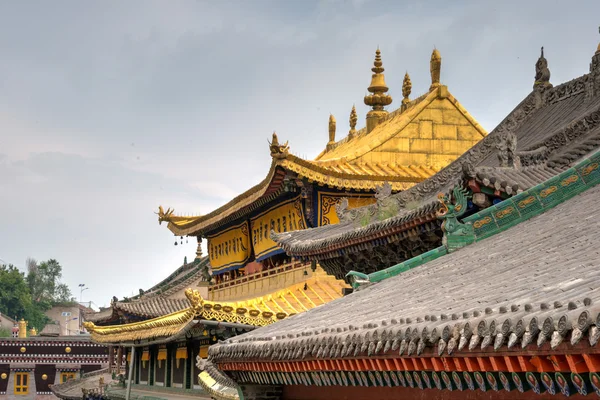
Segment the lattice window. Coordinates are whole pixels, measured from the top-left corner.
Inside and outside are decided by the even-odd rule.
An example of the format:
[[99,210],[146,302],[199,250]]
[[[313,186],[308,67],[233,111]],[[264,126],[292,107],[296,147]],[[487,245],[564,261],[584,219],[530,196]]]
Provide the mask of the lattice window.
[[14,393],[17,395],[27,395],[28,393],[29,375],[27,372],[17,372],[16,374],[15,372],[14,389]]

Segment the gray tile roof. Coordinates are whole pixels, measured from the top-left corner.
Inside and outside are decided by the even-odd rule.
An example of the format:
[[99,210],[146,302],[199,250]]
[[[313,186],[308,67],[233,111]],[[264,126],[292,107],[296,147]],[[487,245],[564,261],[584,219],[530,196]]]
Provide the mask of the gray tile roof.
[[111,304],[111,306],[98,312],[85,314],[85,320],[96,323],[107,322],[119,318],[120,313],[125,313],[137,316],[146,319],[155,318],[181,310],[189,307],[189,303],[186,298],[178,299],[172,299],[167,297],[183,289],[190,287],[194,282],[202,279],[203,268],[207,266],[209,261],[207,257],[203,257],[200,261],[188,264],[179,268],[167,278],[151,288],[151,290],[140,297],[138,296],[128,301],[121,301]]
[[550,340],[553,347],[565,340],[576,344],[589,328],[590,342],[595,343],[600,336],[597,326],[600,309],[600,271],[599,206],[600,186],[596,186],[547,212],[498,234],[416,268],[309,311],[210,347],[211,361],[257,359],[301,359],[308,355],[326,358],[338,358],[352,351],[358,354],[377,352],[389,348],[411,351],[437,345],[438,351],[451,352],[468,344],[472,347],[525,345],[537,340],[539,344]]
[[[319,259],[334,257],[333,250],[372,240],[373,233],[385,229],[391,229],[407,223],[405,217],[409,212],[418,217],[428,208],[437,203],[436,195],[441,192],[449,192],[454,185],[463,178],[465,165],[473,165],[485,181],[492,180],[509,192],[523,190],[543,181],[567,168],[568,164],[600,146],[600,96],[590,99],[586,97],[585,87],[591,76],[586,75],[545,91],[534,91],[523,100],[491,133],[471,149],[437,174],[407,190],[391,196],[398,202],[401,209],[399,216],[361,226],[359,222],[341,224],[337,227],[326,226],[308,230],[274,234],[273,237],[290,256],[306,256],[319,254]],[[517,139],[517,152],[523,153],[524,167],[519,171],[499,167],[497,144],[510,132],[515,134]],[[528,168],[535,158],[536,153],[543,153],[541,165]],[[374,209],[375,204],[362,209]],[[539,107],[540,97],[544,105]],[[356,209],[349,212],[359,213]]]

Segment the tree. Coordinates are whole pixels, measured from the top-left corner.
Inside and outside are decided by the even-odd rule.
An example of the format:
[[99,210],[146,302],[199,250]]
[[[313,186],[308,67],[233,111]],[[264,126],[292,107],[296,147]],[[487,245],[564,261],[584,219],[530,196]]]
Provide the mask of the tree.
[[0,265],[0,311],[8,316],[18,318],[23,318],[28,321],[30,327],[35,327],[38,331],[42,329],[49,320],[44,313],[49,307],[41,303],[32,301],[31,294],[23,273],[12,265]]
[[31,295],[33,300],[51,306],[60,303],[74,302],[71,291],[66,284],[59,283],[62,276],[62,267],[55,258],[38,264],[34,259],[28,259],[27,264],[28,270],[27,281]]
[[31,304],[31,299],[27,285],[24,279],[24,275],[17,268],[12,265],[0,265],[0,311],[6,315],[13,317],[25,315],[25,311]]

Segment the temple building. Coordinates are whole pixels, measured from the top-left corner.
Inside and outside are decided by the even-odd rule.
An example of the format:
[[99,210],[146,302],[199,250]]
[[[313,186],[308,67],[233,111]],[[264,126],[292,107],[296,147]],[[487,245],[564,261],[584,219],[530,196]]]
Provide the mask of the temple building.
[[[351,277],[356,292],[305,313],[211,346],[201,382],[212,382],[213,397],[218,398],[220,391],[238,392],[239,399],[396,399],[447,399],[451,398],[494,399],[600,395],[600,306],[598,232],[600,165],[600,45],[593,56],[588,74],[553,87],[544,51],[537,61],[533,91],[481,142],[435,175],[403,192],[378,198],[378,203],[338,215],[344,222],[338,226],[274,235],[274,239],[290,254],[320,261],[330,252],[345,253],[356,247],[376,249],[375,256],[399,250],[395,241],[405,241],[424,230],[427,224],[437,223],[442,236],[419,255],[403,254],[405,261],[385,268],[360,268],[360,259],[331,265],[331,272]],[[363,224],[356,217],[383,214],[392,206],[397,215]]]
[[102,369],[107,367],[109,359],[107,346],[91,342],[90,338],[82,335],[70,336],[46,335],[42,332],[38,337],[35,329],[27,330],[27,322],[21,319],[14,330],[15,337],[5,338],[0,338],[0,399],[56,399],[51,390],[53,385],[62,383],[78,378],[83,374]]
[[[198,243],[195,261],[184,264],[163,281],[132,298],[114,299],[109,307],[86,317],[85,328],[91,335],[93,341],[111,347],[111,368],[131,383],[128,390],[168,390],[192,396],[215,391],[208,375],[201,375],[207,382],[198,379],[211,346],[257,328],[277,323],[340,298],[352,289],[342,278],[329,275],[317,264],[293,259],[271,238],[274,232],[282,233],[337,224],[339,207],[353,209],[378,202],[384,195],[405,191],[431,177],[486,136],[486,132],[440,82],[441,58],[439,51],[434,49],[430,62],[431,81],[425,95],[410,99],[412,85],[409,75],[405,75],[402,87],[403,100],[397,110],[389,112],[385,109],[392,101],[385,79],[380,49],[376,53],[368,95],[363,100],[371,109],[366,116],[366,128],[356,129],[358,117],[354,106],[350,114],[350,128],[346,137],[336,140],[336,118],[330,115],[328,127],[329,137],[323,151],[313,160],[304,160],[290,153],[289,146],[273,134],[269,147],[272,163],[263,181],[211,213],[198,217],[175,215],[172,209],[159,208],[159,222],[168,222],[168,228],[176,237],[176,244],[194,236]],[[217,392],[224,398],[238,399],[238,392],[223,388]],[[208,255],[203,257],[201,245],[203,239],[207,240]],[[390,216],[398,210],[389,209]]]
[[[272,234],[329,226],[334,230],[339,220],[337,211],[342,207],[350,211],[364,205],[373,204],[386,192],[395,193],[404,191],[434,175],[485,137],[486,132],[440,81],[441,55],[437,49],[433,51],[430,62],[431,81],[427,93],[414,99],[410,99],[412,84],[408,72],[403,79],[401,107],[391,113],[385,109],[392,101],[385,79],[380,49],[376,53],[369,92],[363,101],[372,108],[366,115],[366,128],[356,130],[358,116],[353,106],[350,116],[350,130],[346,136],[336,141],[336,118],[329,116],[328,141],[323,151],[313,160],[305,160],[291,154],[288,143],[281,143],[275,133],[270,144],[271,166],[264,180],[221,207],[203,216],[176,216],[172,209],[159,209],[159,222],[165,221],[174,236],[195,236],[199,243],[206,238],[211,272],[215,284],[208,290],[208,299],[214,301],[229,301],[261,296],[296,283],[300,283],[323,271],[319,265],[313,264],[310,272],[306,268],[309,264],[292,260],[272,238]],[[386,216],[364,216],[363,223]],[[268,285],[255,281],[270,276]],[[318,291],[314,284],[305,292]],[[394,215],[397,210],[390,208],[387,216]],[[304,269],[303,273],[294,273],[298,269]]]

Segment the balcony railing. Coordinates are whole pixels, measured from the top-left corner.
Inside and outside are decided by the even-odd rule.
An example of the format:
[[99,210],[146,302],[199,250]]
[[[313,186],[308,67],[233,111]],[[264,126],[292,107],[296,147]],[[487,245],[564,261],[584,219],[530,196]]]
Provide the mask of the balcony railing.
[[[270,291],[274,291],[304,280],[312,276],[312,271],[309,264],[295,261],[277,267],[216,284],[212,285],[209,289],[209,299],[213,301],[231,301],[242,300],[245,298],[262,295]],[[303,270],[307,270],[307,275],[304,275]]]

